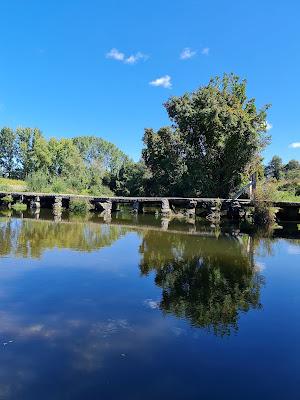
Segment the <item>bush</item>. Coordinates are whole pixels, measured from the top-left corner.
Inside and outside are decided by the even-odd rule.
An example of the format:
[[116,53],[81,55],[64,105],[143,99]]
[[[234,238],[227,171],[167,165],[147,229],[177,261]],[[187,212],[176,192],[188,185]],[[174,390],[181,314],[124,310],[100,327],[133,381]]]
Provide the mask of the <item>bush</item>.
[[13,202],[13,198],[12,195],[9,194],[1,198],[1,201],[7,205],[11,204]]
[[60,177],[58,177],[54,179],[51,185],[51,192],[56,193],[66,193],[69,191],[70,193],[70,190],[68,190],[68,186],[66,181],[62,178]]
[[89,201],[85,199],[84,199],[72,198],[74,199],[70,199],[69,208],[70,212],[71,212],[75,214],[85,214],[89,212],[92,207]]
[[47,172],[43,171],[38,171],[33,173],[32,173],[27,177],[26,181],[27,185],[27,189],[30,191],[37,192],[42,192],[49,191],[49,176]]
[[18,202],[18,203],[13,204],[11,207],[13,210],[18,211],[26,211],[27,209],[27,204],[21,203]]
[[102,185],[98,186],[94,186],[90,188],[89,187],[88,193],[93,196],[104,196],[111,197],[115,194],[109,189],[109,187]]
[[276,219],[276,209],[270,205],[273,199],[274,201],[276,197],[276,183],[272,181],[260,181],[256,188],[254,202],[254,211],[253,218],[256,225],[261,226],[269,226],[274,224]]

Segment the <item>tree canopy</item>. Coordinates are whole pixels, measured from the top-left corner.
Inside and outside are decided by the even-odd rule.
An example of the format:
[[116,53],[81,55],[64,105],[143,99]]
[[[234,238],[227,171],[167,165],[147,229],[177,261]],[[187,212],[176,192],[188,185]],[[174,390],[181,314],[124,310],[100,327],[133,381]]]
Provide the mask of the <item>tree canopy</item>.
[[15,130],[4,126],[0,131],[0,168],[2,175],[11,178],[26,179],[30,189],[38,191],[45,190],[87,192],[94,194],[111,194],[110,187],[124,166],[131,162],[128,156],[113,144],[101,138],[90,136],[84,136],[73,138],[67,138],[46,140],[39,128],[20,127]]
[[149,181],[149,189],[152,194],[169,194],[201,196],[216,196],[223,197],[227,196],[241,184],[246,169],[251,172],[251,164],[255,165],[256,158],[261,149],[265,146],[268,140],[266,133],[267,124],[266,119],[267,106],[257,109],[254,99],[248,99],[246,95],[246,80],[240,80],[237,76],[225,74],[222,78],[217,77],[211,80],[208,85],[201,87],[194,92],[171,98],[164,104],[173,125],[160,129],[156,132],[151,129],[145,129],[143,157],[146,165],[149,169],[152,177]]

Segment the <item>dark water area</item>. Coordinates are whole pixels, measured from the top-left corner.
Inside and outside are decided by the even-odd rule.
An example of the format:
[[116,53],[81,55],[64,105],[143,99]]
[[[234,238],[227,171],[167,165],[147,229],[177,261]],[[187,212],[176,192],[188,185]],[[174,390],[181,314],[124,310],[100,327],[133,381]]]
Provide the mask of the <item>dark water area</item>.
[[0,399],[146,399],[299,399],[300,395],[300,245],[299,226],[291,224],[263,234],[227,224],[221,227],[164,220],[150,216],[119,215],[106,222],[95,216],[79,219],[67,216],[59,222],[46,212],[39,215],[0,215]]

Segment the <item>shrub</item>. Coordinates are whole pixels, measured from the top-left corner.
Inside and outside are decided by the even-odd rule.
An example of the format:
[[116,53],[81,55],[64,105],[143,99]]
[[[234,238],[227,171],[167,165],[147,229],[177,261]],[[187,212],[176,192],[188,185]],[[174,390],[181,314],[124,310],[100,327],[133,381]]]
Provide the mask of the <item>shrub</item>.
[[12,195],[9,194],[1,198],[1,201],[7,205],[11,204],[13,202],[13,198]]
[[26,181],[27,185],[27,189],[30,191],[37,192],[42,192],[49,191],[49,176],[47,172],[43,171],[38,171],[33,173],[32,173],[27,177]]
[[54,193],[66,193],[69,191],[70,193],[70,190],[68,190],[68,186],[66,181],[62,178],[60,177],[58,177],[54,179],[51,185],[51,191]]
[[276,209],[271,206],[271,202],[276,199],[276,186],[275,182],[271,181],[260,181],[256,188],[254,202],[254,211],[253,218],[256,225],[261,226],[269,226],[274,224],[276,219]]
[[98,186],[92,186],[88,191],[89,194],[93,196],[105,196],[110,197],[114,195],[112,191],[109,188],[109,187],[102,185]]
[[18,203],[13,204],[11,207],[13,210],[18,211],[26,211],[27,209],[27,204],[21,203],[18,202]]
[[74,213],[75,214],[86,214],[92,208],[90,203],[87,199],[83,199],[73,198],[74,199],[70,199],[69,208],[70,212]]

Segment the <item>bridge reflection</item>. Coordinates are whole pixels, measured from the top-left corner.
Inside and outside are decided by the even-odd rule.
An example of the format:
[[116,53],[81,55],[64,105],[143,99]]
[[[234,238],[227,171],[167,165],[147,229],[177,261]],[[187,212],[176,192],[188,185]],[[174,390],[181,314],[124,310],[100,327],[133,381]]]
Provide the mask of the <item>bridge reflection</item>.
[[169,221],[168,230],[162,225],[161,219],[150,218],[137,219],[134,215],[112,220],[108,225],[94,216],[88,219],[68,219],[58,223],[52,220],[42,219],[37,220],[28,214],[20,218],[12,218],[6,215],[0,219],[0,256],[10,256],[40,258],[47,249],[68,249],[84,252],[91,252],[110,246],[130,232],[135,232],[140,240],[139,251],[139,268],[142,276],[150,276],[153,272],[156,285],[162,290],[158,306],[162,312],[186,319],[192,326],[202,328],[221,336],[230,334],[238,329],[238,320],[241,313],[261,308],[260,293],[265,280],[255,262],[256,248],[263,242],[268,252],[272,247],[272,243],[276,238],[273,232],[269,232],[269,237],[262,240],[258,233],[240,234],[237,226],[212,227],[208,225],[198,226],[178,223],[178,221]]

